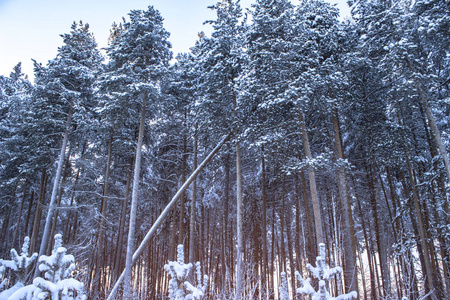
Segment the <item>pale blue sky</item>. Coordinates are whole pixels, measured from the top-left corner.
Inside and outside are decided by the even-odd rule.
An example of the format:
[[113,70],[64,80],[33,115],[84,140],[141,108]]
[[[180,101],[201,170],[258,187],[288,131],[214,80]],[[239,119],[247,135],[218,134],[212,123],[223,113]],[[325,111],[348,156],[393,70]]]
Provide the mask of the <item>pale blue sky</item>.
[[[33,78],[31,57],[44,64],[56,56],[57,48],[63,43],[60,34],[69,33],[72,22],[81,20],[85,23],[89,23],[90,29],[94,34],[100,47],[106,47],[110,26],[115,21],[120,23],[122,16],[126,16],[131,9],[146,9],[150,4],[157,8],[165,20],[163,25],[171,34],[170,40],[175,54],[179,52],[187,52],[197,38],[197,33],[201,31],[210,32],[210,25],[202,25],[205,20],[214,19],[215,15],[207,6],[216,3],[216,0],[125,0],[119,1],[101,0],[0,0],[0,75],[9,75],[13,67],[20,61],[22,62],[23,72]],[[342,15],[348,15],[349,11],[345,0],[327,0],[332,3],[337,3]],[[249,7],[253,0],[241,0],[241,6]]]

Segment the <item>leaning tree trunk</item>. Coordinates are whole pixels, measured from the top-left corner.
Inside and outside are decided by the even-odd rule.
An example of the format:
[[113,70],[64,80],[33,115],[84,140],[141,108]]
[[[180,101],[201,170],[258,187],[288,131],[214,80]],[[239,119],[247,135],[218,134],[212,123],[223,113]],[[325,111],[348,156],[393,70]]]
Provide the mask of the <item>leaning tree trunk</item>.
[[147,99],[147,94],[145,94],[143,99],[142,106],[139,130],[138,139],[136,150],[136,154],[134,172],[132,195],[130,215],[127,248],[125,270],[124,290],[123,299],[133,299],[131,288],[132,262],[132,257],[134,248],[135,228],[136,219],[137,213],[137,207],[139,192],[139,182],[141,163],[141,156],[143,140],[145,120],[146,105]]
[[[55,177],[50,201],[47,215],[42,239],[40,248],[39,253],[39,257],[45,254],[50,234],[53,216],[55,209],[55,202],[58,194],[60,182],[61,180],[65,154],[66,149],[67,145],[70,128],[72,114],[72,110],[70,108],[67,118],[65,126],[65,130],[62,144],[58,161],[58,165],[57,170]],[[36,278],[39,274],[39,268],[36,268],[35,273]]]

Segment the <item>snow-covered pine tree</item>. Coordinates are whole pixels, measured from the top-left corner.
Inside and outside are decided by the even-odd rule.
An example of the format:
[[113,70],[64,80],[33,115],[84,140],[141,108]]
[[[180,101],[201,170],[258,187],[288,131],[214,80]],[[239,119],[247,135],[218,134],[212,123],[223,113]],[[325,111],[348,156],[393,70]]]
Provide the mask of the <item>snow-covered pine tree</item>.
[[193,267],[192,263],[184,264],[184,247],[180,244],[177,248],[177,261],[171,261],[167,264],[164,267],[171,277],[169,284],[169,300],[198,300],[202,299],[205,293],[208,281],[208,276],[204,274],[202,278],[200,263],[196,262],[196,277],[197,283],[195,286],[188,281]]
[[321,243],[319,246],[319,255],[316,259],[316,268],[309,264],[307,264],[307,268],[313,277],[319,280],[319,286],[317,291],[312,287],[311,282],[311,278],[303,279],[302,275],[298,271],[294,272],[297,278],[300,283],[301,287],[297,288],[296,293],[303,295],[311,295],[311,300],[349,300],[357,298],[357,293],[353,291],[347,294],[344,294],[333,297],[330,295],[326,288],[327,282],[337,275],[343,272],[342,271],[341,267],[337,266],[333,268],[328,268],[325,262],[325,244]]
[[[105,110],[104,114],[110,126],[125,116],[125,123],[137,125],[138,137],[136,146],[131,206],[124,280],[124,299],[131,299],[132,295],[131,287],[132,257],[135,245],[135,229],[141,170],[142,148],[147,117],[155,118],[161,96],[161,81],[167,74],[168,61],[172,58],[171,46],[168,40],[170,34],[165,29],[163,25],[163,19],[159,11],[150,5],[147,10],[132,10],[129,14],[129,21],[124,24],[122,29],[107,50],[110,61],[105,73],[101,76],[99,84],[104,94]],[[118,112],[118,116],[110,114],[114,111]],[[136,133],[136,127],[134,127],[134,133]]]
[[54,238],[54,247],[51,255],[49,256],[44,255],[39,258],[39,270],[44,272],[44,278],[40,277],[34,278],[33,283],[18,290],[7,299],[12,300],[85,300],[86,298],[83,291],[84,285],[79,281],[71,277],[75,267],[75,261],[73,255],[66,255],[67,249],[62,246],[62,234],[57,234]]
[[0,259],[0,265],[13,271],[17,278],[17,282],[24,283],[26,276],[32,265],[36,259],[38,254],[34,253],[29,257],[29,246],[30,240],[28,236],[24,238],[24,242],[22,247],[22,251],[20,255],[18,253],[15,249],[11,249],[11,260],[6,260]]
[[29,254],[29,246],[30,240],[27,235],[24,240],[20,256],[15,249],[11,249],[11,260],[6,260],[0,259],[0,292],[4,289],[9,280],[5,278],[2,282],[3,274],[7,270],[5,269],[10,269],[14,273],[16,277],[16,281],[15,285],[8,289],[0,293],[0,299],[7,299],[16,291],[23,287],[28,273],[30,269],[37,257],[37,253],[33,253],[30,257]]
[[[61,145],[57,162],[57,167],[53,182],[53,186],[40,248],[39,252],[40,256],[45,254],[50,241],[51,231],[56,204],[56,200],[60,185],[66,149],[72,124],[76,123],[78,131],[89,121],[89,117],[92,116],[94,99],[93,84],[102,59],[93,35],[89,30],[89,25],[81,22],[72,24],[70,33],[62,35],[64,43],[58,50],[56,58],[50,61],[46,67],[35,65],[35,84],[33,108],[33,120],[35,124],[41,131],[48,130],[58,137],[51,146]],[[64,132],[63,139],[59,141],[59,132]]]

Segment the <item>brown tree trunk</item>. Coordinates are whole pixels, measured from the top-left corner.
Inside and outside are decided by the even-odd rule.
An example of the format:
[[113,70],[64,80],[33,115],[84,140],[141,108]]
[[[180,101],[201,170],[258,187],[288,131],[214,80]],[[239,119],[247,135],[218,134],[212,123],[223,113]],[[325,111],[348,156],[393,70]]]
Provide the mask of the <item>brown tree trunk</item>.
[[332,114],[332,119],[334,131],[334,137],[338,162],[338,184],[340,203],[342,223],[343,223],[343,240],[344,262],[344,281],[347,288],[344,292],[351,291],[357,291],[357,282],[358,282],[356,270],[356,245],[350,224],[350,220],[352,217],[352,212],[348,205],[347,184],[346,173],[344,163],[345,163],[339,123],[337,109],[335,108]]
[[133,265],[132,258],[135,247],[134,245],[135,235],[135,231],[139,193],[140,174],[141,164],[141,158],[144,130],[146,110],[146,105],[148,100],[148,96],[145,92],[142,104],[138,139],[136,148],[134,172],[133,177],[133,184],[131,205],[129,221],[129,226],[127,244],[126,260],[125,265],[124,278],[124,286],[123,299],[129,300],[133,300],[132,283],[132,267]]
[[24,205],[27,191],[27,187],[28,181],[26,180],[23,187],[23,191],[22,200],[20,206],[17,220],[16,225],[13,236],[12,243],[12,247],[15,248],[16,246],[19,247],[21,243],[19,242],[21,241],[17,241],[17,245],[16,242],[17,236],[22,215]]
[[[316,237],[317,245],[324,242],[323,230],[322,223],[322,219],[319,200],[317,190],[314,167],[308,164],[308,173],[310,186],[311,198],[313,206],[314,220]],[[306,126],[303,114],[303,112],[299,112],[299,119],[301,126],[302,137],[305,154],[308,160],[312,159],[312,156],[310,148],[308,135]]]
[[[189,240],[189,262],[194,264],[195,260],[195,244],[196,238],[195,234],[196,222],[196,205],[197,183],[197,179],[195,179],[192,184],[192,197],[190,211],[190,220],[189,227],[190,225]],[[193,156],[193,169],[195,170],[197,167],[198,145],[197,133],[194,135]]]
[[262,289],[261,287],[262,292],[261,294],[263,299],[267,299],[267,295],[268,293],[267,289],[268,283],[267,284],[268,266],[268,260],[267,237],[267,202],[266,179],[266,173],[265,160],[264,147],[262,144],[261,149],[261,165],[262,171],[261,176],[262,176],[261,180],[262,188],[262,234],[262,272],[261,270]]
[[42,209],[43,203],[45,196],[45,192],[48,180],[48,177],[46,173],[46,169],[43,169],[41,177],[41,182],[38,196],[34,219],[33,223],[32,236],[30,246],[30,253],[34,253],[36,250],[39,233],[40,224],[42,215]]
[[418,192],[417,191],[410,162],[408,157],[406,158],[407,162],[408,174],[412,190],[414,205],[416,212],[417,219],[421,245],[422,245],[424,262],[426,271],[426,281],[428,285],[430,291],[434,290],[433,274],[432,267],[429,254],[430,254],[428,246],[426,240],[426,234],[423,220],[423,216],[420,208]]
[[377,197],[374,183],[376,182],[373,172],[372,168],[370,166],[366,166],[367,177],[370,196],[370,202],[372,210],[373,219],[376,238],[376,242],[377,250],[380,262],[380,269],[383,286],[382,290],[384,297],[390,297],[390,276],[388,266],[386,249],[385,249],[383,237],[381,236],[379,215]]
[[107,157],[104,180],[103,191],[100,208],[100,219],[98,231],[98,240],[96,252],[95,275],[93,282],[93,286],[92,293],[94,299],[99,297],[99,293],[104,285],[101,284],[101,275],[104,262],[102,253],[104,249],[104,237],[105,233],[106,213],[108,198],[108,187],[110,174],[110,170],[112,151],[113,134],[113,130],[111,127],[110,131],[110,135],[108,144]]
[[[180,210],[179,223],[178,244],[184,244],[184,235],[185,203],[185,193],[183,193],[180,197]],[[181,185],[182,183],[183,185],[186,180],[187,155],[187,138],[185,134],[183,137],[183,143],[182,164],[182,172]]]

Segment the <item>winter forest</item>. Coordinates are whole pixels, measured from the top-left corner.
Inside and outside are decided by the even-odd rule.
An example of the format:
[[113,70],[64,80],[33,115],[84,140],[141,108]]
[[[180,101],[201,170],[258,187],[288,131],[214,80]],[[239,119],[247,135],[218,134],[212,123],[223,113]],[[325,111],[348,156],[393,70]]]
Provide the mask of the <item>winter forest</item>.
[[200,32],[189,53],[173,55],[161,15],[155,7],[132,11],[111,27],[108,47],[101,52],[85,20],[69,24],[56,57],[45,64],[34,61],[34,83],[22,73],[20,62],[8,76],[0,76],[0,299],[109,299],[256,299],[260,300],[391,299],[450,299],[450,167],[448,151],[450,147],[450,4],[448,0],[348,0],[353,17],[340,21],[338,9],[323,0],[302,0],[295,4],[287,0],[256,0],[250,9],[242,9],[238,0],[224,0],[211,6],[217,18],[205,21],[214,28],[210,36]]

